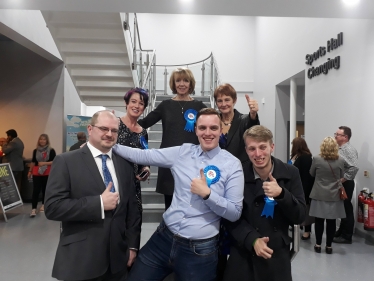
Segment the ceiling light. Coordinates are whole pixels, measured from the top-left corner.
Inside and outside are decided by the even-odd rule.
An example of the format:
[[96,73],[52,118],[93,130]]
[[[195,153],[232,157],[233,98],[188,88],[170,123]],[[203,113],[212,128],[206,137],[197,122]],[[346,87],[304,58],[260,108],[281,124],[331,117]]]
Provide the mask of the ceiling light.
[[344,3],[348,5],[354,5],[358,3],[360,1],[358,0],[343,0]]

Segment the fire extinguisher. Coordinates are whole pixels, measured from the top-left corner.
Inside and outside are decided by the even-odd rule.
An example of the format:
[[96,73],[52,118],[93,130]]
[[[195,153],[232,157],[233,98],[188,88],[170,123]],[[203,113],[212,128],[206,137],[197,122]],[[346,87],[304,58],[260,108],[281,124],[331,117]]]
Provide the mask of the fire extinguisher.
[[360,223],[364,223],[364,203],[363,203],[366,198],[368,191],[369,191],[368,188],[364,187],[362,191],[360,191],[357,202],[358,202],[357,215],[357,221]]
[[374,231],[374,204],[373,195],[374,194],[370,193],[364,203],[364,217],[365,215],[364,222],[364,229],[370,231]]

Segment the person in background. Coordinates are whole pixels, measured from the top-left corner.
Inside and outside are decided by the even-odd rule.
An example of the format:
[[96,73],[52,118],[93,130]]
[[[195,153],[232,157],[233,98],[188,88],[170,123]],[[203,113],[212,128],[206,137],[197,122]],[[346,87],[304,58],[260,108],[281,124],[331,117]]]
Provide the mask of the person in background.
[[7,142],[6,138],[1,137],[0,140],[0,163],[2,163],[2,158],[4,154],[2,151],[2,148],[3,144]]
[[[123,117],[119,118],[119,129],[117,141],[117,144],[123,145],[135,148],[148,149],[148,135],[147,130],[141,127],[138,123],[138,119],[143,113],[145,109],[148,105],[149,95],[147,90],[138,87],[128,91],[124,97],[126,108],[126,113]],[[142,207],[141,188],[140,181],[146,181],[150,175],[150,167],[141,165],[134,163],[134,165],[136,196],[140,212],[142,212]]]
[[305,218],[306,208],[303,189],[299,174],[296,168],[279,160],[271,155],[274,149],[273,136],[272,132],[264,126],[256,125],[246,131],[243,136],[249,160],[243,163],[244,181],[244,195],[242,215],[238,221],[226,224],[228,230],[234,241],[230,250],[230,255],[224,276],[224,281],[266,281],[291,281],[290,239],[288,235],[289,224],[301,224]]
[[85,142],[86,144],[87,138],[85,132],[78,132],[76,136],[77,136],[77,138],[78,142],[74,144],[70,147],[69,151],[71,151],[79,149]]
[[[214,92],[214,99],[217,107],[220,112],[222,123],[222,131],[219,144],[221,148],[226,150],[236,157],[242,162],[248,160],[248,156],[245,150],[245,146],[243,138],[243,135],[245,131],[255,125],[259,125],[260,124],[257,112],[258,112],[258,105],[256,100],[250,99],[248,95],[245,95],[249,110],[249,114],[243,114],[239,112],[234,108],[237,101],[237,94],[235,89],[229,84],[222,84],[217,87]],[[220,236],[220,249],[219,260],[217,268],[217,281],[223,280],[223,276],[225,269],[229,253],[230,243],[229,238],[225,229],[224,220],[221,225]]]
[[18,136],[17,132],[13,129],[11,129],[6,132],[7,136],[6,142],[2,146],[3,157],[2,158],[2,163],[9,163],[14,177],[17,184],[18,190],[20,190],[21,185],[22,173],[24,169],[23,154],[24,149],[24,145],[22,141]]
[[[307,206],[307,210],[309,210],[310,204],[310,200],[309,196],[313,186],[315,178],[310,175],[310,170],[312,163],[313,158],[305,140],[302,138],[298,137],[293,139],[292,144],[291,156],[290,160],[293,165],[298,168],[300,176],[304,191],[305,199]],[[304,232],[301,238],[302,240],[306,240],[310,239],[311,227],[311,223],[312,219],[307,213],[306,218],[303,224],[304,226]]]
[[87,128],[89,140],[85,146],[77,150],[57,155],[53,163],[46,190],[45,207],[45,214],[48,219],[61,222],[62,230],[59,241],[52,273],[52,277],[61,280],[110,280],[123,281],[127,279],[128,270],[136,258],[140,243],[141,222],[140,215],[135,194],[133,166],[112,151],[112,147],[116,144],[119,125],[118,118],[109,111],[105,110],[94,114]]
[[350,244],[352,243],[352,239],[354,227],[354,219],[353,206],[351,202],[355,185],[354,179],[359,169],[358,166],[358,155],[357,151],[350,143],[352,132],[350,128],[346,126],[340,126],[334,135],[335,139],[339,146],[339,155],[345,160],[344,167],[344,174],[341,180],[346,191],[348,198],[347,200],[344,200],[344,209],[347,217],[341,220],[339,228],[335,233],[333,241],[335,243]]
[[144,280],[161,281],[173,271],[177,280],[194,281],[215,281],[218,257],[218,236],[221,216],[230,221],[236,221],[240,216],[242,209],[243,189],[244,183],[242,167],[240,161],[218,145],[222,127],[219,114],[214,108],[201,109],[196,118],[196,132],[200,145],[188,144],[161,149],[142,150],[116,145],[113,150],[126,159],[133,162],[171,168],[175,181],[175,190],[171,206],[163,213],[163,220],[156,231],[140,251],[138,258],[131,271],[128,280],[133,281]]
[[315,252],[321,253],[321,246],[324,229],[325,219],[326,221],[326,247],[325,249],[327,254],[332,254],[332,244],[336,227],[336,218],[345,218],[344,203],[340,198],[338,181],[343,177],[344,171],[344,161],[342,157],[339,157],[338,150],[338,146],[335,140],[331,137],[327,137],[322,141],[320,148],[320,155],[313,158],[310,174],[316,178],[310,194],[311,202],[309,215],[315,217],[315,228],[316,244],[314,247]]
[[41,134],[38,139],[36,147],[33,152],[32,160],[30,165],[30,169],[28,173],[28,178],[33,180],[32,210],[29,216],[32,218],[36,216],[36,211],[40,192],[42,192],[42,205],[39,210],[40,212],[44,212],[44,204],[45,192],[47,184],[49,173],[54,159],[56,155],[55,150],[50,146],[50,142],[48,134]]
[[[207,107],[202,101],[195,100],[191,96],[194,92],[196,82],[192,72],[188,69],[178,68],[171,73],[169,85],[172,91],[176,95],[171,99],[165,100],[160,103],[155,110],[149,113],[145,118],[138,121],[139,125],[146,129],[150,127],[161,120],[163,133],[160,148],[179,146],[185,143],[189,143],[198,144],[198,140],[194,131],[196,116],[200,109]],[[174,190],[174,179],[169,168],[158,168],[158,175],[156,189],[158,193],[164,194],[165,204],[165,210],[167,210],[171,204]]]

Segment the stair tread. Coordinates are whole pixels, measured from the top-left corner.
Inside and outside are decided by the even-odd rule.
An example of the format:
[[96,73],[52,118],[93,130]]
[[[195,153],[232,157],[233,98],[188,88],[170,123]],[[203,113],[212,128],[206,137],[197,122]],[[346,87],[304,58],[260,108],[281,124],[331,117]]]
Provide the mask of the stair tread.
[[142,204],[144,210],[145,208],[145,210],[148,209],[146,210],[153,209],[163,209],[163,210],[165,209],[165,205],[163,204]]

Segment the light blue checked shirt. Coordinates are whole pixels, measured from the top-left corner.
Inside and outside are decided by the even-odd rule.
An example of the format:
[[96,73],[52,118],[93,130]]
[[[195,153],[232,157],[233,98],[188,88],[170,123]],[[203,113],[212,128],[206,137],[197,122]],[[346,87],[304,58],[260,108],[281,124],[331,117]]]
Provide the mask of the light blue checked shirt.
[[[152,165],[166,168],[170,168],[174,178],[175,185],[172,203],[168,209],[163,215],[164,221],[168,227],[173,233],[188,239],[203,239],[213,237],[219,233],[220,221],[221,217],[231,221],[236,221],[241,217],[244,185],[244,178],[241,164],[239,160],[228,152],[217,147],[205,153],[199,145],[187,144],[179,146],[161,149],[156,149],[144,150],[126,147],[117,144],[113,148],[116,154],[132,162],[144,165]],[[200,169],[204,169],[207,165],[213,165],[219,168],[221,175],[219,181],[210,185],[211,193],[209,197],[206,201],[198,195],[191,193],[190,189],[192,180],[200,176]]]

